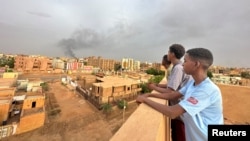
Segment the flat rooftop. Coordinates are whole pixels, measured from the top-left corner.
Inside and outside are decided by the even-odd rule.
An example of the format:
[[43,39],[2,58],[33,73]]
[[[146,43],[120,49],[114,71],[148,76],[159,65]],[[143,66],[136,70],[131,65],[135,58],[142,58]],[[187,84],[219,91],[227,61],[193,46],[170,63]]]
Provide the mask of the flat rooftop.
[[139,81],[133,79],[120,77],[114,76],[107,76],[102,78],[98,77],[97,76],[97,80],[103,81],[99,83],[93,83],[93,85],[97,86],[108,87],[115,86],[119,87],[117,86],[131,85],[136,84],[140,84],[140,82],[137,82]]
[[45,97],[42,95],[33,95],[31,96],[27,96],[26,99],[32,99]]

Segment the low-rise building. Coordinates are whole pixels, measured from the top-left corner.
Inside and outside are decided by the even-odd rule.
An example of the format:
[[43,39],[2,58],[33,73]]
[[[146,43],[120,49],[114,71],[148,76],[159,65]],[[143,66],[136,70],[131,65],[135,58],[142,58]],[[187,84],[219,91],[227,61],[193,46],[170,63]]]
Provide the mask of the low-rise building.
[[8,88],[9,84],[5,84],[8,86],[3,86],[3,88],[0,88],[0,139],[5,137],[30,131],[38,128],[44,125],[45,119],[45,109],[44,105],[45,101],[45,96],[42,90],[41,86],[37,86],[31,85],[34,87],[31,87],[31,91],[22,91],[21,93],[17,93],[16,91],[16,87],[9,87]]
[[96,106],[100,106],[105,103],[110,103],[115,102],[122,99],[134,99],[141,91],[140,85],[141,83],[135,80],[129,78],[125,78],[114,76],[106,76],[102,78],[101,77],[97,77],[96,80],[97,82],[92,84],[90,95],[90,101],[94,101],[94,102]]

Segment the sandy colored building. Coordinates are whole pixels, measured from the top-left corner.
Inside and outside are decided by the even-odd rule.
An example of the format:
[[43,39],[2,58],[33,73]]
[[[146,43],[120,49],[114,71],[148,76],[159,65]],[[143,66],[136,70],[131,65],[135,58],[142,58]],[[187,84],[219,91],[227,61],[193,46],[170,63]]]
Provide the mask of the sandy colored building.
[[19,125],[17,129],[17,134],[33,130],[40,127],[44,125],[45,117],[45,108],[44,106],[45,98],[44,94],[37,92],[38,93],[33,93],[27,94],[24,100],[23,101],[22,109],[20,117]]
[[0,125],[6,125],[8,118],[10,110],[11,110],[11,106],[15,91],[15,88],[13,87],[11,88],[0,88]]
[[20,72],[45,72],[52,71],[53,69],[52,63],[52,59],[47,57],[39,56],[35,56],[21,55],[17,55],[15,58],[15,60],[14,69]]
[[4,72],[2,76],[4,78],[10,78],[17,79],[18,77],[18,73],[16,72]]
[[92,66],[96,68],[99,68],[104,71],[114,70],[114,68],[116,61],[111,59],[106,59],[100,57],[100,56],[98,57],[93,56],[86,58],[87,61],[87,65]]
[[6,84],[7,86],[3,88],[0,88],[0,139],[9,136],[22,133],[36,129],[44,125],[45,119],[45,109],[44,105],[45,101],[45,95],[43,94],[41,86],[33,85],[38,83],[39,82],[34,82],[31,88],[31,92],[24,92],[17,94],[16,91],[16,87],[8,87],[9,84]]
[[13,78],[0,78],[0,88],[9,88],[13,87],[16,83],[17,80]]
[[93,83],[91,89],[90,96],[90,100],[94,101],[96,106],[99,105],[99,106],[105,103],[114,102],[121,99],[130,99],[135,98],[141,91],[140,84],[141,83],[137,81],[132,79],[119,77],[115,76],[108,76],[101,78],[102,77],[97,77],[96,79],[96,83]]

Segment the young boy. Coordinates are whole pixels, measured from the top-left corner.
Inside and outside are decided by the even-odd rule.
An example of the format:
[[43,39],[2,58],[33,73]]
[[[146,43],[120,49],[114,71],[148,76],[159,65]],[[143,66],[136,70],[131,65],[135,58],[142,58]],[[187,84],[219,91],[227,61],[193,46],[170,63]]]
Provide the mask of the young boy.
[[[183,87],[187,82],[188,80],[192,79],[192,77],[184,72],[181,59],[184,55],[185,53],[185,49],[182,45],[178,44],[174,44],[170,46],[169,49],[167,57],[168,57],[167,60],[171,62],[172,66],[173,65],[169,76],[167,80],[167,84],[149,84],[148,87],[152,90],[159,91],[157,92],[163,93],[175,91],[177,91]],[[171,133],[173,141],[185,141],[185,135],[184,124],[180,118],[181,117],[178,117],[174,119],[171,119],[171,129],[172,133]],[[169,100],[169,105],[174,105],[179,102],[179,99],[175,99],[177,100]]]

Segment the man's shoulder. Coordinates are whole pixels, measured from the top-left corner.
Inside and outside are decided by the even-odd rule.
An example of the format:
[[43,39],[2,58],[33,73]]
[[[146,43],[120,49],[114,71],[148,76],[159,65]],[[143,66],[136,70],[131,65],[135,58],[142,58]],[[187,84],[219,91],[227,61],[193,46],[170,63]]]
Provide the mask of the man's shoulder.
[[220,90],[218,86],[209,78],[208,78],[204,80],[204,82],[201,86],[203,90],[210,90],[207,92],[220,92]]
[[183,67],[181,64],[177,64],[173,66],[171,71],[174,72],[183,72],[184,74]]
[[173,68],[183,68],[183,67],[182,63],[179,63],[175,65],[174,64]]

